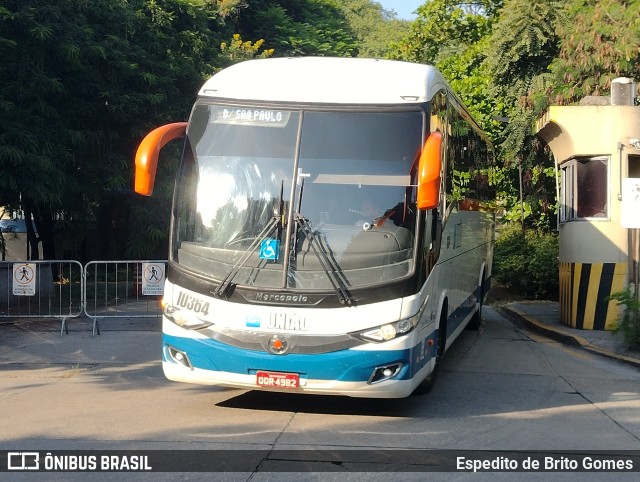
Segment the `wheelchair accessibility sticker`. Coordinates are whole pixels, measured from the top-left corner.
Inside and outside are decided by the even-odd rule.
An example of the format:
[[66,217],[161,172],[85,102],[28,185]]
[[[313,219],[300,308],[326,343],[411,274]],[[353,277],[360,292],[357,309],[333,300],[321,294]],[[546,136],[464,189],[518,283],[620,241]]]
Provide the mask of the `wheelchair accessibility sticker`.
[[276,239],[266,239],[261,242],[259,257],[266,260],[277,260],[279,256],[280,241]]

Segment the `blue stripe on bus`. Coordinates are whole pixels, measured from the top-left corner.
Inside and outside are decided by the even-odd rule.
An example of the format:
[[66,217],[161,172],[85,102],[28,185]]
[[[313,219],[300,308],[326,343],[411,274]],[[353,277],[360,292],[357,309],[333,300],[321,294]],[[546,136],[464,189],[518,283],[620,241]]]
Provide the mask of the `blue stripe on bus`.
[[[246,375],[259,370],[298,373],[307,378],[323,380],[352,381],[367,381],[375,368],[399,362],[404,364],[401,374],[395,379],[410,379],[417,370],[411,367],[411,360],[417,361],[420,367],[434,355],[430,346],[426,353],[423,347],[428,346],[424,340],[411,349],[382,351],[346,350],[322,354],[296,354],[278,355],[236,348],[210,339],[193,339],[163,334],[163,345],[172,347],[186,353],[192,365],[199,369],[234,373]],[[168,362],[166,350],[163,350],[163,361]]]
[[460,325],[463,321],[475,308],[479,293],[479,288],[472,293],[466,300],[451,313],[447,321],[447,337],[451,335]]

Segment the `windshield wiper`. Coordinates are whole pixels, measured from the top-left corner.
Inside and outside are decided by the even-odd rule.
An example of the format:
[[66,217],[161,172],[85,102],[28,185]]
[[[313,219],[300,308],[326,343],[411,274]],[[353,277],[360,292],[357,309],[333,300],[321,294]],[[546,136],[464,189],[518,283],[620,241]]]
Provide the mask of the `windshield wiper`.
[[309,243],[309,245],[317,258],[320,264],[337,294],[341,304],[353,305],[355,301],[346,286],[346,281],[342,275],[339,267],[329,254],[327,250],[323,245],[311,228],[307,219],[296,213],[294,220],[296,225],[300,227]]
[[274,216],[258,235],[254,239],[243,255],[234,265],[227,275],[212,293],[214,295],[220,297],[224,297],[229,293],[233,280],[238,273],[245,265],[249,259],[253,256],[260,245],[274,229],[279,226],[281,217],[279,216]]

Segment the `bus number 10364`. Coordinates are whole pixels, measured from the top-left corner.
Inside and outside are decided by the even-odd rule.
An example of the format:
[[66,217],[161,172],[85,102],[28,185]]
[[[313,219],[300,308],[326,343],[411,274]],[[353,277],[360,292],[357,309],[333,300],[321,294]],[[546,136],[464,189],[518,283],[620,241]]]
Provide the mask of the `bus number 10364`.
[[176,304],[181,307],[193,311],[197,313],[201,313],[205,315],[208,315],[210,307],[210,303],[201,300],[196,297],[190,295],[180,291],[178,294],[177,302]]

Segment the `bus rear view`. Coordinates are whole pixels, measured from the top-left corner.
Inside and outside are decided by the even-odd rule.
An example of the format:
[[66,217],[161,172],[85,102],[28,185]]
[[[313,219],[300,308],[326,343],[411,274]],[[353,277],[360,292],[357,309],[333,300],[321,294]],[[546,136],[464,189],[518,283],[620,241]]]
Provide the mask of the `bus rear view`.
[[[448,167],[447,141],[452,138],[451,111],[462,107],[433,67],[400,62],[364,59],[298,58],[247,61],[225,69],[208,80],[200,91],[188,122],[172,124],[155,129],[141,144],[136,161],[136,191],[151,195],[158,152],[169,140],[184,136],[183,156],[177,177],[172,211],[169,267],[163,302],[163,369],[168,379],[194,383],[304,393],[395,398],[430,389],[440,357],[464,326],[477,321],[489,278],[494,219],[487,190],[458,186],[455,196],[448,196]],[[481,178],[488,160],[485,142],[478,144],[473,171]],[[484,193],[486,209],[463,209],[466,193]],[[455,253],[441,241],[454,234],[466,250]],[[484,138],[465,115],[457,115],[476,141]],[[468,268],[467,275],[454,274],[454,259]],[[465,222],[466,231],[454,227]]]

